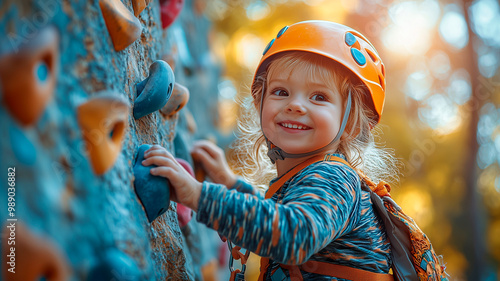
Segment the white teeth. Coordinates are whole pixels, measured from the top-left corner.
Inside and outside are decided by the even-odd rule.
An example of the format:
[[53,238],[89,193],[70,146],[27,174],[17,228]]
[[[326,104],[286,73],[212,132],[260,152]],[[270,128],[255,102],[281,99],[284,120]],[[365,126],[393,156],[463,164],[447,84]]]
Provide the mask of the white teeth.
[[304,126],[295,124],[284,123],[281,123],[282,126],[288,128],[298,129],[300,130],[304,129],[304,130],[308,127]]

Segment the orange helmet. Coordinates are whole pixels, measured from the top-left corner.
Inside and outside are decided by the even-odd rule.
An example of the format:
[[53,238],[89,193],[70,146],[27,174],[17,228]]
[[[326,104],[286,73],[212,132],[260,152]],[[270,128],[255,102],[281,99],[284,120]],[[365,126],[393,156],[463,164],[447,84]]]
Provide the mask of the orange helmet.
[[375,114],[377,119],[375,120],[378,124],[382,113],[385,99],[385,69],[380,57],[372,44],[362,35],[358,32],[344,25],[327,21],[318,21],[305,21],[286,26],[279,31],[276,38],[272,39],[265,49],[261,60],[254,76],[252,86],[252,94],[255,86],[257,77],[265,71],[275,55],[287,51],[303,51],[318,54],[335,61],[344,66],[358,77],[367,87],[370,93],[370,98],[371,104],[368,104]]

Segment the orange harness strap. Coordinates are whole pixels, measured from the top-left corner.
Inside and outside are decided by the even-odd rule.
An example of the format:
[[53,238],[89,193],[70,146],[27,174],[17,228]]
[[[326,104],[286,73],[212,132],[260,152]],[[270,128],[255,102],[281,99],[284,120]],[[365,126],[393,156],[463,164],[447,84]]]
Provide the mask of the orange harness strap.
[[[317,162],[321,161],[325,158],[322,156],[317,156],[310,158],[299,164],[283,175],[275,182],[270,186],[265,195],[265,199],[269,199],[281,188],[283,184],[295,175],[300,171],[311,164]],[[269,258],[261,258],[260,273],[258,280],[260,281],[264,280],[264,276],[269,264]]]
[[[304,280],[300,271],[301,270],[308,272],[345,279],[356,281],[361,280],[386,281],[394,281],[393,275],[389,274],[376,273],[351,267],[315,261],[309,261],[299,266],[293,265],[295,266],[280,264],[280,267],[288,269],[292,280]],[[311,164],[322,160],[340,162],[350,167],[351,167],[349,163],[343,159],[332,155],[327,155],[319,157],[317,156],[306,160],[289,171],[270,186],[265,196],[266,199],[270,198],[280,189],[282,185],[300,171]],[[261,263],[259,281],[263,281],[266,272],[269,265],[269,258],[261,258]]]
[[299,164],[289,171],[283,175],[275,182],[270,186],[265,195],[265,199],[268,199],[272,197],[281,187],[284,183],[294,176],[300,171],[311,164],[321,161],[325,158],[322,156],[316,156],[311,158],[310,158]]
[[332,264],[323,262],[313,261],[309,261],[299,266],[280,265],[280,266],[289,270],[290,276],[292,280],[303,280],[300,270],[308,272],[344,279],[356,281],[362,281],[366,280],[377,281],[394,281],[393,275],[389,274],[377,273],[342,265]]

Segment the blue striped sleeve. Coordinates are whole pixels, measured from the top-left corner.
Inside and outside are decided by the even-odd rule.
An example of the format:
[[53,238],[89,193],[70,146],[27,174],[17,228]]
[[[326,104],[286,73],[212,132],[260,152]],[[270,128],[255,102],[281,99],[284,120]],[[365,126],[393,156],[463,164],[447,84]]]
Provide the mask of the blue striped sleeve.
[[236,244],[261,256],[269,257],[280,263],[289,264],[300,264],[308,260],[310,256],[322,249],[334,239],[351,230],[356,223],[354,219],[360,215],[352,215],[359,211],[359,202],[360,198],[359,179],[351,170],[339,165],[323,162],[312,165],[303,170],[285,184],[282,189],[270,199],[265,200],[257,195],[227,189],[223,186],[205,182],[200,197],[197,219],[213,228]]
[[255,195],[261,197],[259,198],[263,198],[263,195],[254,187],[250,184],[246,182],[242,179],[239,177],[238,176],[236,183],[229,189],[234,189],[238,191],[243,193],[247,193]]

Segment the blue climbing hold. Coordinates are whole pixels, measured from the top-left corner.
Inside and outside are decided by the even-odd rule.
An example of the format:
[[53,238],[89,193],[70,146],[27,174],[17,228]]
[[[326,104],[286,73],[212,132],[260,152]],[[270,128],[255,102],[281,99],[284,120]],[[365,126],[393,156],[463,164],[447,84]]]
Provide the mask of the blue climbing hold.
[[133,114],[135,119],[138,119],[162,108],[168,101],[172,93],[175,81],[174,73],[167,62],[160,60],[156,60],[150,67],[150,72],[148,77],[136,85],[137,93],[137,97],[134,103]]
[[350,46],[352,46],[357,40],[355,36],[351,33],[346,33],[345,38],[345,43]]
[[275,39],[272,39],[268,44],[265,49],[263,53],[264,56],[273,44],[275,41]]
[[43,62],[38,63],[37,67],[36,68],[36,73],[38,80],[42,82],[46,82],[47,80],[49,75],[49,71],[48,67],[46,63],[42,61]]
[[278,39],[282,34],[283,36],[283,34],[288,28],[288,26],[283,27],[278,33],[277,36]]
[[116,249],[109,249],[105,253],[92,268],[87,277],[87,281],[108,281],[112,280],[119,281],[139,281],[141,276],[141,272],[138,267],[135,261],[129,256],[123,252]]
[[149,222],[153,221],[168,209],[170,202],[170,182],[166,178],[158,176],[154,176],[150,174],[150,169],[156,167],[155,165],[147,166],[143,166],[142,163],[144,159],[144,152],[152,146],[148,144],[139,146],[135,159],[133,170],[135,178],[134,185],[135,191],[145,210]]
[[353,57],[356,62],[357,63],[361,66],[365,65],[366,63],[366,59],[364,55],[357,49],[353,48],[351,48],[351,53]]

